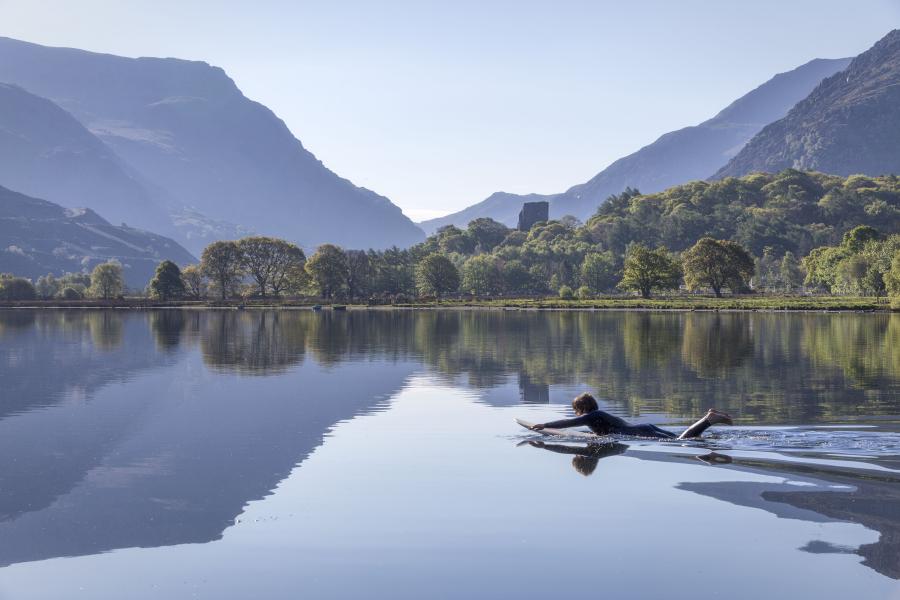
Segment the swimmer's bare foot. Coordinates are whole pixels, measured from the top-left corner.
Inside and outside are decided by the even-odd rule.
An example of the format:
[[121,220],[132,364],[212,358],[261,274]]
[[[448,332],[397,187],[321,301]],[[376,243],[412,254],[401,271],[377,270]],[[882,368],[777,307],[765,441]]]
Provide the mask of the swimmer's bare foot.
[[706,418],[711,425],[723,424],[726,425],[733,425],[733,420],[731,416],[726,413],[710,408],[705,418]]

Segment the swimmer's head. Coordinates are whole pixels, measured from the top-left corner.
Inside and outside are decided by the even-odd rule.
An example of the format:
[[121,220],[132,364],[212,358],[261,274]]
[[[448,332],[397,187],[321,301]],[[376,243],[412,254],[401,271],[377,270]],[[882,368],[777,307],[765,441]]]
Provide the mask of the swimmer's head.
[[598,405],[594,397],[587,393],[583,393],[575,398],[572,402],[572,406],[576,415],[584,415],[599,409]]

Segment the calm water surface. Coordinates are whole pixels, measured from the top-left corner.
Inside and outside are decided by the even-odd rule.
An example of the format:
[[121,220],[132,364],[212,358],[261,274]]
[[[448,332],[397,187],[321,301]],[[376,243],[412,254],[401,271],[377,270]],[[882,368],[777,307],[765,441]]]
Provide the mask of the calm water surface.
[[[900,315],[866,314],[456,312],[160,311],[0,310],[0,598],[462,598],[599,596],[621,598],[900,598]],[[633,420],[680,428],[714,405],[735,415],[737,427],[713,429],[703,442],[663,443],[611,438],[596,445],[536,436],[514,424],[514,416],[538,422],[567,415],[570,398],[586,389],[603,398],[600,407]]]

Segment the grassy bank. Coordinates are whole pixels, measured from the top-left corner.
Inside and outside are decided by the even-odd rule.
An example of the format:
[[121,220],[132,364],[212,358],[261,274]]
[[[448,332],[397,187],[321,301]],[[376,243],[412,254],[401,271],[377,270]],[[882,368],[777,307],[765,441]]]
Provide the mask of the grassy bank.
[[[610,297],[585,300],[563,300],[556,298],[451,299],[438,301],[420,301],[369,306],[362,304],[349,304],[350,309],[375,308],[432,309],[439,308],[456,309],[479,308],[507,309],[560,310],[737,310],[764,311],[900,311],[900,304],[887,298],[816,296],[748,296],[718,298],[695,296],[677,296],[646,299],[630,297]],[[175,308],[249,308],[309,308],[318,303],[316,299],[263,299],[220,301],[176,301],[162,302],[141,298],[126,298],[115,300],[49,300],[10,302],[0,302],[0,308],[103,308],[134,309]],[[331,309],[331,305],[323,303],[325,310]]]

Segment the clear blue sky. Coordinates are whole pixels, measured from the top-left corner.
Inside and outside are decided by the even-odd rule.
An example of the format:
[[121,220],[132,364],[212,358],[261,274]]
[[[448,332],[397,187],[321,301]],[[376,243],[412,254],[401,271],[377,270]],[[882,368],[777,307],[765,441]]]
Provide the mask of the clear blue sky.
[[588,179],[612,161],[643,146],[664,132],[702,121],[771,76],[817,57],[855,56],[900,23],[900,0],[747,0],[515,1],[424,0],[308,1],[268,0],[0,0],[0,35],[36,42],[134,56],[167,56],[203,60],[225,68],[246,95],[271,107],[314,154],[339,174],[389,197],[416,220],[455,211],[499,190],[514,192],[556,192]]

